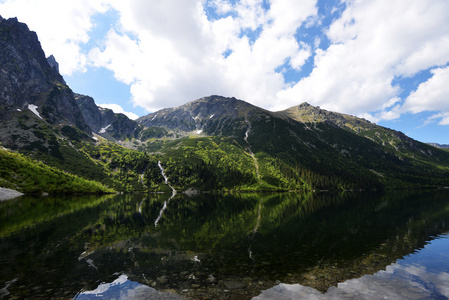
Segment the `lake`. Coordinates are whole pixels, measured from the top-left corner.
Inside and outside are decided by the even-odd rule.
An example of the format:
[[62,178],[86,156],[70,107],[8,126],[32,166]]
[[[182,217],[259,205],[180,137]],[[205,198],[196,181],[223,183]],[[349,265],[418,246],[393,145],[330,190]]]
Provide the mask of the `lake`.
[[426,190],[421,191],[350,192],[342,193],[265,193],[174,195],[168,194],[36,197],[23,196],[14,200],[0,202],[0,299],[98,299],[211,299],[382,299],[386,297],[397,299],[447,299],[449,295],[449,190]]

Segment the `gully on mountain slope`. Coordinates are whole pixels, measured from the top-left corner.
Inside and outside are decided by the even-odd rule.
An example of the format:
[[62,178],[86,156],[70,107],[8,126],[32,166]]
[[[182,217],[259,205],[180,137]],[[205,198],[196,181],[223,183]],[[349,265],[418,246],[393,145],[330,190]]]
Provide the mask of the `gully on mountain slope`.
[[170,201],[177,193],[175,189],[169,184],[168,177],[166,176],[164,168],[162,166],[160,161],[158,161],[158,167],[160,168],[162,176],[164,177],[165,184],[167,184],[172,190],[172,194],[168,200],[164,202],[162,209],[161,209],[157,218],[154,223],[154,224],[156,227],[161,218],[163,214],[167,207],[167,205]]
[[251,122],[250,124],[249,120],[245,120],[245,121],[248,125],[247,129],[245,133],[244,141],[248,144],[248,151],[250,155],[253,159],[255,168],[256,168],[256,172],[257,178],[260,185],[260,183],[259,165],[257,159],[251,149],[251,146],[248,141],[248,137],[251,130]]

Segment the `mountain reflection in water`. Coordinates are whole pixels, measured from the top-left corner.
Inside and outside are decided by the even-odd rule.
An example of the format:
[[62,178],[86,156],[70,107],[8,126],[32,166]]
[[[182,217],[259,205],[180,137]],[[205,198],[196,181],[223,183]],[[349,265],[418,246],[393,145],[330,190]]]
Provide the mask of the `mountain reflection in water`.
[[170,200],[169,207],[156,227],[154,223],[170,194],[140,195],[119,195],[106,197],[22,198],[0,203],[0,298],[93,298],[100,295],[108,298],[165,299],[295,299],[314,296],[318,299],[384,297],[445,299],[448,295],[449,273],[447,226],[449,219],[449,191],[403,192],[339,193],[298,194],[292,193],[219,195],[203,194],[190,197],[179,193]]

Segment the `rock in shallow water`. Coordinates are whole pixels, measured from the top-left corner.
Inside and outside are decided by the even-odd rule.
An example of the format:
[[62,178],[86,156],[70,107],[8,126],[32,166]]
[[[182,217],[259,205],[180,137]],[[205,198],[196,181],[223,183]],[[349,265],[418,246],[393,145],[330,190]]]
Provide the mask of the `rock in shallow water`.
[[227,281],[223,281],[223,283],[226,287],[226,288],[230,290],[241,289],[245,287],[244,283],[239,281],[229,280],[225,280]]

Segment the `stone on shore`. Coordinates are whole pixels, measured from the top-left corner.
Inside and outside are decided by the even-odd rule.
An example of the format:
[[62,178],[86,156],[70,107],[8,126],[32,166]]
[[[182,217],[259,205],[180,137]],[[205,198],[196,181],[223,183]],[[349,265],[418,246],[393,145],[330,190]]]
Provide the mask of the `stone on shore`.
[[24,195],[24,194],[15,190],[13,190],[8,188],[4,188],[0,187],[0,201],[8,200]]

